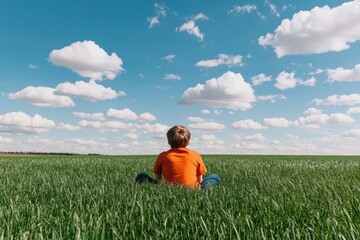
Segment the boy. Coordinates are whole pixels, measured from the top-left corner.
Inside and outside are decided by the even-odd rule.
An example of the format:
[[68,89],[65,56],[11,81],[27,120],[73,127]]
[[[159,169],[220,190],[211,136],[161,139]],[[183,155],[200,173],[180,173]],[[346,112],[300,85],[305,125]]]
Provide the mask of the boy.
[[186,148],[189,144],[191,135],[188,129],[181,125],[177,125],[169,129],[167,133],[168,144],[172,147],[170,150],[160,153],[158,156],[154,166],[155,179],[153,179],[145,173],[141,173],[135,178],[138,183],[146,182],[153,183],[157,183],[163,180],[170,183],[178,184],[195,189],[204,188],[214,185],[218,185],[220,182],[220,177],[215,174],[210,174],[203,182],[202,176],[207,170],[200,155],[194,151]]

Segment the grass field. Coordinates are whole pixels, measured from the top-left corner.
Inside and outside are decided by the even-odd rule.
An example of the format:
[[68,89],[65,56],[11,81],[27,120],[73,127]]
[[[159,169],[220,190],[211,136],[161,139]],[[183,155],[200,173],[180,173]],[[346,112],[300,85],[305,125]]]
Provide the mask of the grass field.
[[155,156],[34,156],[0,157],[0,239],[360,239],[360,157],[288,156],[212,156],[202,156],[209,173],[218,173],[222,179],[222,186],[203,191],[194,191],[175,186],[163,184],[159,186],[136,185],[133,180],[138,172],[151,172]]

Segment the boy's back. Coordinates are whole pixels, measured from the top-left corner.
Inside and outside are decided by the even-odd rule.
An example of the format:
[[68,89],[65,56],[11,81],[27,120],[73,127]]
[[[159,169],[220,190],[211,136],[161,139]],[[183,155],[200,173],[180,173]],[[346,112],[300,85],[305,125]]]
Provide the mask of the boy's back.
[[200,155],[196,152],[191,150],[184,147],[177,148],[172,148],[166,152],[162,152],[158,157],[155,164],[154,169],[155,174],[162,175],[167,182],[185,185],[192,187],[197,187],[199,183],[197,183],[197,177],[200,176],[206,172],[206,168],[204,164]]

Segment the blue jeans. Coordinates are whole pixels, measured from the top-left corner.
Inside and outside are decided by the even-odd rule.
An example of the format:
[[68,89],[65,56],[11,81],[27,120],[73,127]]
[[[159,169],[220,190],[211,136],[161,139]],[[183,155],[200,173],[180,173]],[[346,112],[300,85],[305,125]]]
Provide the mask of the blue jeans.
[[[205,189],[212,186],[216,186],[220,184],[221,180],[221,178],[216,174],[211,174],[205,178],[201,183],[201,189]],[[142,183],[158,184],[158,182],[147,174],[145,173],[140,173],[136,178],[135,180],[136,182],[141,184]]]

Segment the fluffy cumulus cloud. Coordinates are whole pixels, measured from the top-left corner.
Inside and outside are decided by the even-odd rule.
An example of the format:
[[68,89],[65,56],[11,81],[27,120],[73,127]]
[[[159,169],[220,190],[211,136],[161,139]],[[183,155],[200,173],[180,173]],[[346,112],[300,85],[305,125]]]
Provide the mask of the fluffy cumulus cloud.
[[351,129],[347,131],[345,131],[342,135],[343,137],[350,138],[360,138],[360,129]]
[[49,57],[49,61],[55,65],[65,67],[75,72],[81,76],[96,80],[108,79],[112,80],[123,70],[122,65],[123,64],[122,59],[118,57],[116,53],[113,53],[109,56],[106,51],[99,46],[93,41],[84,41],[82,42],[75,42],[70,45],[58,50],[54,50],[50,53]]
[[106,115],[111,118],[117,119],[118,120],[127,121],[136,120],[138,117],[136,113],[131,110],[127,108],[126,108],[119,110],[111,108],[108,110]]
[[166,138],[166,134],[170,127],[169,126],[158,123],[154,124],[146,123],[142,124],[136,124],[134,125],[135,129],[142,130],[146,133],[150,133],[154,135],[154,137],[164,139],[162,138]]
[[270,76],[266,76],[266,75],[262,73],[252,77],[251,79],[254,86],[261,85],[262,83],[272,81],[272,77]]
[[350,124],[356,121],[350,116],[346,114],[340,113],[325,114],[321,110],[314,108],[309,108],[304,112],[304,116],[300,117],[293,121],[287,119],[282,117],[278,118],[264,118],[264,126],[267,128],[271,127],[280,128],[296,127],[298,128],[315,129],[320,128],[325,125],[332,124]]
[[359,15],[360,4],[359,0],[346,2],[339,6],[332,8],[328,6],[316,7],[309,11],[301,11],[293,15],[292,19],[286,19],[282,21],[273,34],[269,33],[260,37],[258,41],[260,45],[273,47],[276,53],[279,58],[286,55],[307,54],[314,54],[323,53],[331,51],[341,51],[350,47],[349,44],[360,40],[360,13]]
[[73,115],[78,118],[81,118],[93,120],[100,120],[100,121],[105,119],[103,113],[91,113],[77,112],[73,112]]
[[106,88],[102,85],[98,84],[94,81],[91,80],[90,82],[78,81],[74,83],[66,82],[60,84],[56,86],[56,94],[66,96],[76,97],[95,102],[96,101],[100,101],[114,99],[119,96],[123,96],[126,94],[123,92],[117,92],[109,87]]
[[132,124],[128,124],[123,122],[117,121],[94,121],[82,120],[78,122],[78,125],[85,128],[89,128],[96,129],[102,132],[107,132],[111,131],[112,132],[116,132],[122,130],[128,131],[132,130],[134,126]]
[[274,103],[278,100],[284,100],[287,98],[283,95],[279,95],[275,94],[273,95],[268,95],[258,96],[256,97],[257,101],[269,101],[273,103]]
[[76,105],[75,104],[71,98],[67,96],[63,96],[57,95],[55,94],[56,90],[56,89],[48,87],[37,87],[29,86],[17,92],[8,94],[9,99],[14,100],[20,100],[31,104],[35,106],[44,107],[55,107],[53,108],[62,107],[73,107]]
[[360,107],[350,107],[347,111],[346,113],[347,115],[356,114],[360,113]]
[[222,107],[235,110],[246,110],[252,108],[252,103],[256,100],[253,89],[250,84],[246,83],[240,73],[234,73],[230,71],[225,73],[218,78],[207,80],[205,84],[198,84],[194,87],[188,88],[183,94],[179,104],[190,105],[207,105],[213,107]]
[[282,71],[276,78],[276,82],[275,87],[276,87],[281,90],[284,90],[294,88],[299,85],[311,86],[315,86],[316,80],[314,77],[310,77],[312,78],[306,80],[302,80],[298,78],[295,77],[295,73],[293,72],[289,73],[289,72]]
[[247,120],[242,120],[232,123],[232,127],[233,129],[242,130],[258,130],[263,129],[262,125],[259,123],[250,119],[245,119]]
[[188,117],[187,120],[191,122],[202,123],[202,122],[206,122],[206,119],[199,117]]
[[0,137],[0,143],[4,143],[2,144],[6,143],[5,144],[9,143],[13,143],[15,141],[13,139],[1,136]]
[[196,21],[199,20],[207,20],[208,18],[207,16],[201,13],[200,13],[195,16],[189,21],[180,26],[181,27],[176,29],[176,30],[181,32],[184,31],[191,35],[192,35],[198,38],[199,41],[203,41],[204,37],[204,36],[203,32],[202,34],[199,28],[196,24]]
[[264,126],[269,127],[286,128],[290,126],[291,122],[284,118],[265,118],[264,121]]
[[128,133],[124,135],[124,138],[127,139],[135,140],[138,139],[138,135],[134,133],[130,132],[132,133]]
[[43,133],[56,126],[55,122],[36,114],[34,116],[30,116],[25,113],[21,112],[11,112],[0,116],[0,132],[5,132],[15,134],[32,134]]
[[349,116],[341,113],[334,113],[329,115],[327,114],[322,113],[322,111],[318,109],[314,108],[310,108],[304,112],[305,116],[300,118],[290,123],[294,126],[302,128],[319,128],[323,125],[328,124],[348,124],[354,122],[355,120]]
[[350,106],[355,105],[359,105],[360,103],[360,94],[351,94],[347,95],[332,95],[324,99],[318,99],[318,98],[311,100],[317,105],[338,105],[338,106],[342,105],[346,105]]
[[204,67],[209,68],[216,67],[220,65],[227,65],[228,67],[239,66],[243,66],[242,59],[243,57],[240,55],[235,55],[235,56],[224,54],[220,54],[219,53],[218,58],[209,60],[202,60],[196,63],[195,65],[198,67]]
[[196,123],[193,123],[189,124],[189,128],[196,130],[203,131],[221,131],[225,129],[225,126],[226,125],[215,122],[200,122]]
[[138,118],[139,121],[142,122],[151,122],[156,120],[156,117],[150,113],[149,112],[145,112],[141,114],[140,114]]
[[79,126],[73,125],[71,124],[59,123],[57,126],[58,129],[70,131],[76,131],[81,129],[81,127]]
[[156,120],[156,117],[150,113],[149,112],[145,112],[139,115],[127,108],[121,109],[120,110],[111,108],[109,109],[108,110],[106,116],[117,120],[123,121],[127,121],[138,120],[138,121],[143,123],[147,122],[151,122]]
[[345,69],[341,67],[334,69],[328,69],[327,72],[329,79],[330,82],[334,82],[338,81],[343,82],[353,82],[360,81],[360,64],[358,64],[352,69]]

